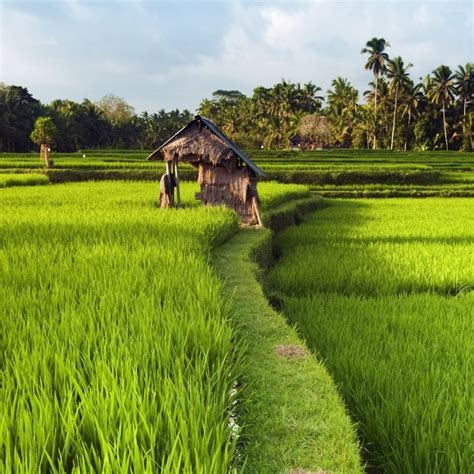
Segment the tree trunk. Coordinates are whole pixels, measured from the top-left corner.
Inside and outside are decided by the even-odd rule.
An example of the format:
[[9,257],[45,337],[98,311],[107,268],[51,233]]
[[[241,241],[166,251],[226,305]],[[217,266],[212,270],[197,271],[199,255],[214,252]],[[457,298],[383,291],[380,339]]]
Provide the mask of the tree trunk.
[[407,126],[406,137],[404,147],[404,151],[407,151],[407,146],[409,130],[410,130],[411,118],[411,111],[409,108],[408,117],[408,122]]
[[376,149],[377,145],[377,105],[378,85],[378,74],[374,74],[375,78],[375,85],[374,106],[374,115],[375,119],[374,128],[374,134],[373,149]]
[[[465,136],[467,134],[471,135],[471,128],[468,123],[467,116],[467,100],[468,99],[464,98],[463,111],[463,145],[466,141]],[[472,138],[473,137],[469,136],[469,140],[471,145],[471,152],[472,150]],[[464,144],[463,147],[464,149]]]
[[397,107],[398,97],[398,84],[397,82],[395,97],[394,111],[393,118],[392,131],[391,138],[391,142],[390,149],[393,150],[394,136],[395,132],[396,120]]
[[51,168],[52,166],[52,164],[49,155],[49,146],[45,144],[41,144],[40,147],[40,159],[44,160],[44,161],[46,168]]
[[446,150],[448,151],[449,149],[448,145],[447,130],[445,114],[445,104],[443,100],[443,106],[442,110],[443,118],[444,131]]

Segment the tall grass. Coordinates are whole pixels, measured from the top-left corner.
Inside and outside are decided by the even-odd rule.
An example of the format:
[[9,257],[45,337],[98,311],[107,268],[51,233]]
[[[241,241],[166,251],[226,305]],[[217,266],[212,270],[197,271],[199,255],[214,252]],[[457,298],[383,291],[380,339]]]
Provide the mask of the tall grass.
[[283,232],[277,240],[277,249],[283,257],[267,279],[272,292],[280,294],[285,312],[320,358],[324,359],[341,389],[349,409],[359,423],[361,435],[367,446],[371,463],[390,473],[452,473],[471,472],[473,464],[472,360],[473,356],[472,338],[474,309],[474,201],[467,199],[388,200],[379,201],[340,201],[317,213],[306,224]]

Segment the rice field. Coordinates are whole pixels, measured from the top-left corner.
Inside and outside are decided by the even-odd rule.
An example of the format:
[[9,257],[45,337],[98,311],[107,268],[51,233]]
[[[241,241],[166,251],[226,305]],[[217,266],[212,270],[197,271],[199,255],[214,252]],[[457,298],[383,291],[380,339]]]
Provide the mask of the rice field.
[[[157,208],[158,183],[108,181],[37,186],[2,185],[0,193],[0,298],[3,310],[0,324],[0,472],[42,473],[91,472],[144,472],[223,473],[241,469],[246,452],[237,452],[235,426],[235,385],[243,368],[241,341],[235,338],[230,301],[212,264],[212,251],[239,230],[236,214],[224,208],[203,208],[194,199],[197,183],[182,183],[183,208],[164,211]],[[265,287],[334,378],[358,427],[369,465],[388,473],[463,473],[472,471],[474,432],[472,377],[474,296],[474,200],[458,198],[428,199],[333,200],[303,223],[276,236],[273,248],[280,261],[266,276]],[[263,212],[309,194],[307,186],[258,183]],[[41,174],[2,173],[0,179],[28,179],[46,178]],[[367,185],[372,191],[383,190],[377,185]]]
[[[184,209],[161,211],[156,207],[158,184],[104,182],[0,189],[0,300],[3,306],[0,321],[0,472],[34,473],[99,472],[181,472],[190,473],[229,472],[234,464],[235,437],[229,422],[233,413],[234,383],[239,372],[239,347],[233,340],[228,302],[221,293],[221,282],[210,264],[210,251],[239,229],[236,215],[227,209],[197,207],[194,200],[195,184],[182,185],[183,200],[187,205]],[[270,184],[261,187],[263,206],[269,206],[289,195],[307,195],[307,188],[295,186],[284,187]]]
[[22,186],[43,185],[49,183],[48,177],[43,174],[36,173],[34,174],[24,173],[26,174],[12,173],[0,173],[0,188],[7,187],[18,186]]
[[[471,153],[457,152],[398,152],[386,150],[352,150],[335,149],[331,150],[307,151],[272,150],[247,150],[248,155],[265,171],[289,170],[310,171],[392,171],[396,170],[407,171],[436,171],[445,172],[474,171],[474,158]],[[84,150],[74,153],[52,152],[55,168],[64,169],[142,169],[159,170],[163,169],[163,163],[144,160],[152,150]],[[0,169],[42,169],[43,165],[37,153],[0,153]],[[193,169],[189,164],[182,164],[183,169]]]
[[[310,184],[319,195],[331,198],[391,197],[474,197],[474,161],[472,153],[452,152],[391,152],[387,150],[352,150],[334,149],[313,151],[269,150],[249,150],[248,154],[263,170],[267,176],[265,180],[287,183]],[[12,185],[21,185],[21,175],[27,173],[31,184],[44,184],[46,178],[38,173],[45,173],[50,182],[54,183],[101,180],[158,181],[163,171],[163,163],[144,160],[151,150],[83,150],[75,153],[65,153],[53,152],[54,169],[46,170],[37,153],[0,153],[0,187],[6,179]],[[189,163],[181,163],[180,168],[182,178],[193,181],[196,177],[196,170]]]
[[474,414],[472,407],[473,392],[474,242],[474,201],[470,199],[428,199],[422,200],[398,199],[351,201],[347,200],[332,201],[326,209],[317,212],[301,226],[286,230],[276,238],[276,250],[282,257],[267,279],[268,290],[280,300],[284,312],[320,359],[324,361],[340,388],[350,412],[358,423],[361,437],[366,446],[368,463],[388,473],[468,473],[473,469]]

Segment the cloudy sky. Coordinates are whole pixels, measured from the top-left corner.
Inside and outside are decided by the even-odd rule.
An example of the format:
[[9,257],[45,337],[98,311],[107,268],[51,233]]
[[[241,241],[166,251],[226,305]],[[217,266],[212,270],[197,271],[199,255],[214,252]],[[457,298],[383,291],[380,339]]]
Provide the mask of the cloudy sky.
[[370,73],[364,70],[364,58],[359,51],[372,36],[383,37],[391,43],[390,54],[402,56],[406,62],[413,62],[412,77],[418,79],[443,63],[453,67],[474,60],[474,0],[374,0],[370,1],[344,0],[297,1],[195,0],[154,1],[150,0],[0,0],[0,82],[25,86],[43,102],[64,98],[80,101],[85,97],[96,101],[109,92],[124,98],[139,111],[178,108],[195,109],[203,97],[210,97],[215,89],[237,89],[248,94],[258,85],[270,86],[283,78],[296,82],[312,81],[326,90],[337,75],[346,77],[363,92],[371,78]]

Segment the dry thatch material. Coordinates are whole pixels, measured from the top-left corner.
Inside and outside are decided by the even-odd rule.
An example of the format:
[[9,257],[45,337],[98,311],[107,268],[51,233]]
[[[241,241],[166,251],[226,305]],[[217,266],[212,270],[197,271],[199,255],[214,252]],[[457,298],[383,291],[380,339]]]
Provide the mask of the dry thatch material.
[[258,205],[258,196],[256,188],[256,179],[251,176],[248,170],[244,168],[238,169],[231,173],[221,166],[215,166],[200,164],[199,169],[198,181],[201,186],[200,200],[206,205],[224,205],[236,211],[244,223],[249,224],[259,224]]
[[224,168],[220,167],[214,167],[207,165],[199,165],[198,183],[201,185],[224,186],[228,192],[240,200],[245,201],[249,192],[250,178],[248,171],[245,169],[238,169],[231,173]]
[[[201,186],[201,192],[197,194],[196,198],[201,200],[204,205],[222,205],[234,209],[244,222],[248,224],[261,224],[256,185],[258,176],[264,176],[263,172],[240,150],[210,121],[198,116],[192,121],[151,154],[147,159],[152,160],[164,159],[167,164],[167,174],[173,163],[177,172],[177,162],[187,162],[199,168],[199,174],[198,181]],[[171,195],[168,201],[163,190],[161,202],[162,207],[171,206],[173,199]]]
[[220,165],[230,170],[235,168],[236,158],[235,153],[229,148],[225,142],[206,128],[200,128],[197,122],[186,130],[185,130],[181,136],[161,148],[162,155],[165,161],[171,161],[175,159],[193,164],[202,163],[210,164],[215,166]]

